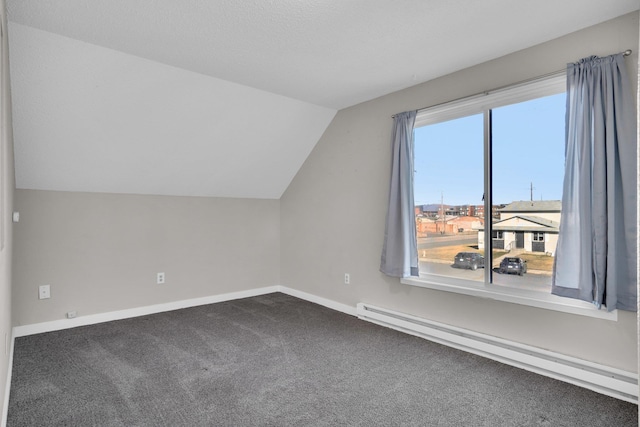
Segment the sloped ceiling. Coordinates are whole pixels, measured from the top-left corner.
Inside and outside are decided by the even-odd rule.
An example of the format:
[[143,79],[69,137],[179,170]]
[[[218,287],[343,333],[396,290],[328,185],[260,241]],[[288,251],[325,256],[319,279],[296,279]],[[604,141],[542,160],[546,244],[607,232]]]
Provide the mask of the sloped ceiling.
[[174,67],[16,24],[10,24],[16,174],[17,188],[74,191],[228,197],[279,198],[335,114],[334,110]]
[[101,0],[8,0],[9,32],[17,187],[34,189],[204,196],[279,198],[338,110],[549,40],[638,9],[638,0],[548,0],[526,1],[500,0],[415,0],[399,2],[387,0],[214,0]]

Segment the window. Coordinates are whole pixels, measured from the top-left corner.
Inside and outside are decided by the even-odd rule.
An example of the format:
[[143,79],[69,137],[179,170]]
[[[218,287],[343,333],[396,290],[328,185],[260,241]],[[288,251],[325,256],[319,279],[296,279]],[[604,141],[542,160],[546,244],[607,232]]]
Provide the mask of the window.
[[[565,75],[557,76],[438,106],[418,112],[415,126],[414,200],[422,211],[438,212],[432,223],[418,228],[418,251],[421,277],[442,282],[473,283],[487,287],[507,287],[550,293],[551,275],[560,218],[564,167]],[[483,257],[483,264],[463,262],[457,259],[459,254],[469,252]],[[501,268],[501,260],[515,258],[527,268],[518,269]]]
[[536,242],[544,242],[544,233],[540,232],[533,232],[533,241]]

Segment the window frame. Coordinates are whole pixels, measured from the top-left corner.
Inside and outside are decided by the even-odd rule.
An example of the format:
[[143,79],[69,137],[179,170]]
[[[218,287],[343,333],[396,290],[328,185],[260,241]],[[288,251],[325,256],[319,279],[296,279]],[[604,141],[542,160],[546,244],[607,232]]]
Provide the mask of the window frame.
[[[476,114],[484,114],[484,189],[485,193],[484,212],[492,212],[491,181],[491,173],[486,172],[492,170],[490,137],[491,129],[491,109],[561,93],[566,91],[566,72],[562,71],[524,82],[429,107],[417,112],[414,128],[430,125]],[[609,312],[602,308],[598,309],[592,304],[582,301],[558,296],[545,292],[514,288],[492,283],[492,268],[485,268],[484,283],[480,282],[422,272],[419,277],[401,278],[401,283],[414,286],[473,296],[585,316],[617,321],[617,310]],[[485,221],[484,234],[484,242],[493,242],[493,229],[491,221]]]

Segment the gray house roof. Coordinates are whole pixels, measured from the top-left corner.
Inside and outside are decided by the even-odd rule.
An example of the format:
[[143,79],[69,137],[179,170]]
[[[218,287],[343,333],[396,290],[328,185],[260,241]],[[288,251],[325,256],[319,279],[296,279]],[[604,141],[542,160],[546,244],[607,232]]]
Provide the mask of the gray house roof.
[[515,201],[507,205],[503,208],[499,209],[500,212],[505,213],[528,212],[561,212],[562,208],[562,202],[559,200],[543,200],[539,201]]
[[517,215],[517,217],[521,218],[528,221],[547,227],[554,228],[557,230],[559,227],[559,222],[536,216]]
[[[492,229],[498,231],[521,231],[540,232],[559,233],[559,222],[535,216],[530,216],[518,215],[504,220],[498,221],[494,223]],[[501,223],[512,221],[515,218],[519,218],[525,220],[528,224],[516,226]],[[480,230],[484,230],[483,226],[478,229]]]

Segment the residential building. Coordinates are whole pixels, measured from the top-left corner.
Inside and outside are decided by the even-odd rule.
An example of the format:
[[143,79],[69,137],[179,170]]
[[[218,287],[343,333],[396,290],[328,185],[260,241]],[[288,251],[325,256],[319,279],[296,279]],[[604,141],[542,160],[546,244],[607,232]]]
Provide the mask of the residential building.
[[465,215],[453,218],[448,222],[452,224],[457,233],[470,233],[475,232],[481,228],[484,223],[484,219],[478,217]]
[[[499,210],[500,215],[499,219],[492,224],[492,247],[496,249],[504,249],[510,251],[520,249],[529,252],[537,252],[555,255],[555,250],[557,245],[562,202],[558,200],[550,201],[514,201]],[[484,226],[478,231],[478,248],[485,248],[484,233]]]
[[[476,205],[474,209],[476,215],[474,216],[477,216],[481,218],[485,218],[485,212],[484,205]],[[506,205],[493,205],[492,208],[492,218],[499,218],[500,216],[500,209],[504,207]]]
[[[440,218],[444,215],[454,217],[463,217],[467,216],[484,218],[484,205],[463,205],[430,204],[426,205],[417,205],[415,211],[417,216],[421,214],[433,218]],[[494,205],[492,208],[492,213],[495,218],[499,217],[500,209],[505,205]]]
[[416,218],[416,223],[417,237],[420,238],[441,234],[453,235],[463,233],[471,233],[476,231],[483,226],[483,219],[477,217],[467,216],[447,216],[444,218],[433,218],[422,215],[418,215]]

